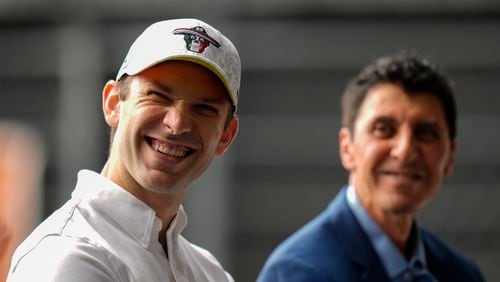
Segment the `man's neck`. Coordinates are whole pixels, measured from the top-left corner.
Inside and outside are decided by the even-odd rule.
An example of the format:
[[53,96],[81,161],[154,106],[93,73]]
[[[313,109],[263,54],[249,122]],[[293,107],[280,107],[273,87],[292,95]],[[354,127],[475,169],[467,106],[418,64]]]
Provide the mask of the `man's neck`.
[[408,240],[410,236],[414,218],[414,214],[399,213],[395,214],[395,213],[386,212],[367,207],[366,208],[368,213],[372,216],[374,220],[394,243],[401,251],[402,253],[406,253],[406,249]]
[[369,197],[365,199],[361,194],[357,192],[355,187],[356,194],[361,204],[369,215],[403,253],[405,253],[406,247],[414,220],[414,213],[408,212],[402,212],[388,211],[381,208],[374,204]]
[[[184,197],[184,192],[159,193],[153,192],[139,185],[134,179],[116,181],[112,176],[111,172],[113,169],[109,161],[108,161],[103,168],[101,174],[117,184],[123,189],[134,195],[138,199],[148,205],[151,209],[155,211],[156,215],[162,222],[162,228],[159,235],[159,240],[166,251],[166,232],[170,226],[172,221],[177,214],[180,206]],[[129,183],[128,185],[124,185],[124,183]]]

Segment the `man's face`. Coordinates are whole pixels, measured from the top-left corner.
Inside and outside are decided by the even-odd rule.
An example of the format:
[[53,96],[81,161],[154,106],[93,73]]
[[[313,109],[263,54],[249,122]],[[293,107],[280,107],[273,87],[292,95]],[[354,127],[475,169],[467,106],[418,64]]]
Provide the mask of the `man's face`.
[[443,107],[437,98],[426,94],[415,96],[408,96],[403,89],[394,84],[384,83],[375,86],[370,90],[361,106],[352,132],[346,128],[342,129],[339,136],[341,157],[344,167],[350,171],[350,180],[363,204],[370,214],[377,217],[382,213],[400,214],[401,213],[412,214],[419,209],[435,195],[444,177],[450,173],[452,168],[456,145],[454,140],[450,140]]
[[213,73],[199,65],[193,63],[180,61],[170,61],[150,68],[130,78],[128,93],[125,100],[117,102],[110,97],[111,108],[115,109],[116,116],[105,113],[108,124],[116,129],[110,157],[110,178],[124,188],[132,192],[144,188],[152,192],[163,193],[170,191],[184,191],[187,186],[204,172],[215,155],[221,155],[230,144],[235,136],[238,128],[238,119],[234,117],[227,128],[224,127],[230,103],[223,85]]

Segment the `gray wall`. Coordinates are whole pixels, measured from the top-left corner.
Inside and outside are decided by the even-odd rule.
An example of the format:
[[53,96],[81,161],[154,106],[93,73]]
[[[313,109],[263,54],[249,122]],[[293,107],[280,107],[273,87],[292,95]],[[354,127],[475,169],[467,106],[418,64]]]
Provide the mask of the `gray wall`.
[[500,147],[496,144],[500,137],[500,7],[493,1],[458,1],[453,5],[445,1],[405,1],[405,5],[374,6],[370,1],[241,1],[239,5],[216,0],[211,6],[196,2],[168,1],[145,1],[143,6],[126,0],[119,6],[111,0],[74,6],[54,1],[5,1],[0,3],[0,119],[17,121],[33,128],[44,140],[48,158],[45,175],[42,219],[67,199],[73,187],[77,170],[83,168],[100,169],[107,155],[107,132],[100,109],[101,88],[106,80],[113,78],[132,40],[152,21],[172,17],[197,17],[207,20],[232,38],[242,57],[243,73],[239,111],[241,127],[234,145],[224,157],[216,160],[206,175],[192,186],[185,204],[190,221],[185,236],[213,251],[238,281],[254,281],[266,258],[277,244],[325,208],[348,178],[338,160],[339,99],[346,81],[372,58],[405,48],[416,50],[444,67],[456,83],[459,112],[459,149],[455,172],[446,182],[437,199],[419,215],[423,224],[476,260],[489,281],[500,281],[500,273],[495,263],[500,260],[500,186]]

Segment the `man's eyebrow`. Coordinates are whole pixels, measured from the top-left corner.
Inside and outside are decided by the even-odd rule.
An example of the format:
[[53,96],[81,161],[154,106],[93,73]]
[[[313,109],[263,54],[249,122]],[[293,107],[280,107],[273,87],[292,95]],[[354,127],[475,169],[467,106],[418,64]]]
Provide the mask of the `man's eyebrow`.
[[173,91],[171,87],[165,84],[160,81],[154,80],[153,80],[149,82],[148,85],[151,88],[158,88],[163,92],[168,93],[172,93]]
[[435,121],[424,120],[420,120],[415,123],[416,126],[420,128],[425,128],[438,129],[439,127],[439,122]]
[[381,122],[386,123],[395,123],[396,119],[390,116],[376,116],[372,121],[372,123],[377,123]]
[[[150,87],[155,88],[159,88],[162,92],[167,93],[173,93],[173,91],[171,87],[160,81],[154,80],[152,80],[149,84]],[[203,103],[206,103],[220,105],[224,105],[226,101],[226,99],[217,97],[217,98],[205,96],[204,96],[199,100]]]
[[204,97],[202,97],[201,101],[205,103],[213,104],[224,105],[226,101],[224,100],[226,99],[220,98]]

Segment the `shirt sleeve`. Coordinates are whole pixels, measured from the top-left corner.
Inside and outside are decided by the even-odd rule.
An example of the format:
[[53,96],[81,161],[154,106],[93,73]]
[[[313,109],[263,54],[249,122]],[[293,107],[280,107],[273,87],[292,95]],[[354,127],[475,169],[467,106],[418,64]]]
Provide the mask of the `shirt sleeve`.
[[60,236],[50,236],[43,239],[28,251],[23,254],[18,254],[14,259],[7,281],[11,282],[32,281],[52,281],[56,282],[69,281],[79,282],[90,281],[100,282],[121,281],[130,281],[131,276],[125,266],[120,264],[118,260],[111,254],[104,249],[79,239]]

